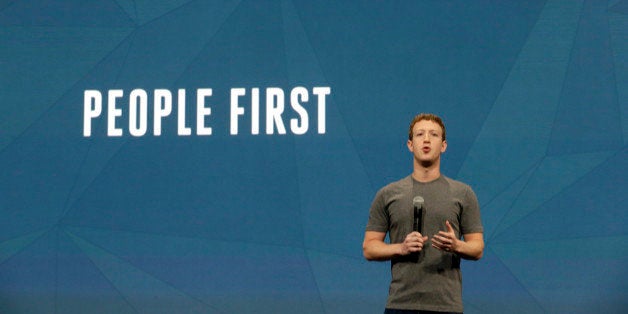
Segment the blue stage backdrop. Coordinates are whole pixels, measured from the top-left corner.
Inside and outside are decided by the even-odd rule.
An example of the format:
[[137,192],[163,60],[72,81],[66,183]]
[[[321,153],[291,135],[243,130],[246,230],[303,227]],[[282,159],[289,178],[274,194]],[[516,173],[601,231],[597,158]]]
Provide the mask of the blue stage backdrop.
[[445,118],[449,146],[443,161],[443,174],[472,185],[480,201],[487,245],[483,260],[463,263],[465,313],[626,313],[628,307],[627,169],[628,165],[628,6],[627,0],[467,1],[265,1],[15,0],[0,3],[0,313],[382,313],[387,296],[390,264],[364,261],[361,246],[370,203],[379,187],[410,174],[412,161],[405,145],[409,120],[416,114],[430,111]]

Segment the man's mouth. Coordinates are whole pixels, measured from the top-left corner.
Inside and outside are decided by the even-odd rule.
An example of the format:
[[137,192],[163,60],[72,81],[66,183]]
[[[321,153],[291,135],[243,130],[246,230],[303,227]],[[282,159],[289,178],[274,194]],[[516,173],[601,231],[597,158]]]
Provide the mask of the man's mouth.
[[422,150],[424,153],[429,153],[431,149],[430,147],[423,147]]

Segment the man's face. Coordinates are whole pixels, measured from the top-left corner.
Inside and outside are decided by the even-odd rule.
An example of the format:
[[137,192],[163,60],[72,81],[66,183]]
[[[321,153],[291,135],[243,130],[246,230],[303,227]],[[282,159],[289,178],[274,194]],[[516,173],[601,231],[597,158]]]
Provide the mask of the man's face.
[[415,159],[422,164],[427,165],[432,164],[438,160],[439,160],[441,153],[445,152],[447,145],[446,141],[442,141],[442,129],[436,122],[428,120],[422,120],[414,124],[412,134],[413,135],[412,140],[408,140],[408,148],[413,154]]

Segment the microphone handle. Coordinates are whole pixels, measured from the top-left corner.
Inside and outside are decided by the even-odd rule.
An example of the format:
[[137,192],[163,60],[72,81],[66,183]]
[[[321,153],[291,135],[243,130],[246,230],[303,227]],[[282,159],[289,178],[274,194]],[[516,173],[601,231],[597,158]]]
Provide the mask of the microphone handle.
[[[414,215],[413,226],[413,230],[420,233],[422,232],[422,221],[423,207],[418,207],[414,206]],[[420,258],[421,252],[415,252],[410,255],[411,261],[418,263]]]
[[414,219],[413,230],[418,232],[421,233],[422,233],[422,218],[423,210],[422,206],[420,207],[414,207]]

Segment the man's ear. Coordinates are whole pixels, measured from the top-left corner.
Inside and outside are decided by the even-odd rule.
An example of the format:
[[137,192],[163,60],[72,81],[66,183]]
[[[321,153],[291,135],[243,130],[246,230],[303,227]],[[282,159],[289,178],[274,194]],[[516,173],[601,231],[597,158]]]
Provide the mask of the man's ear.
[[413,152],[413,148],[412,141],[410,140],[408,140],[407,143],[408,150],[412,153]]
[[446,151],[447,145],[447,141],[443,141],[442,144],[441,153],[444,153]]

